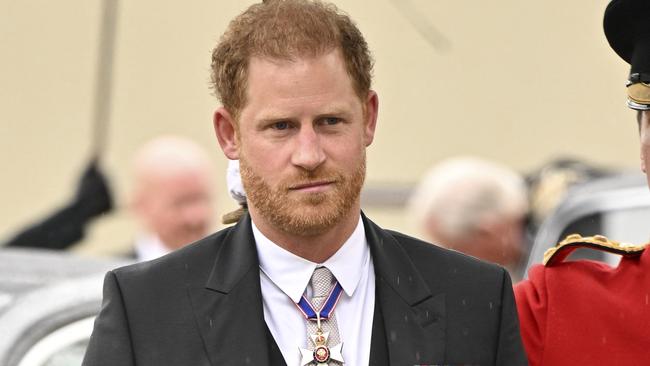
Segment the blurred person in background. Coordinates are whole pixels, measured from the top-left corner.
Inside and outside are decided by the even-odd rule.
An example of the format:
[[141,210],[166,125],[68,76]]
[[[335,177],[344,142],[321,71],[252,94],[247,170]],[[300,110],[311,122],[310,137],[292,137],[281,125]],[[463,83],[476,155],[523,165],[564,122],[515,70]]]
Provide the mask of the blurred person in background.
[[518,270],[521,256],[524,251],[524,225],[528,207],[527,190],[523,179],[519,174],[500,164],[473,157],[457,157],[445,160],[432,167],[422,180],[411,197],[409,204],[419,230],[432,242],[447,248],[453,249],[475,257],[499,264],[507,268],[515,281],[521,277]]
[[133,186],[129,207],[142,230],[135,239],[133,257],[140,261],[153,259],[198,240],[207,235],[213,228],[214,209],[213,170],[206,153],[195,143],[187,139],[174,136],[162,136],[145,143],[135,155],[132,168]]
[[[522,333],[530,365],[646,365],[650,356],[650,293],[650,252],[645,245],[625,245],[601,236],[582,237],[578,235],[571,235],[544,254],[544,265],[533,266],[528,273],[528,279],[514,286]],[[650,181],[650,2],[646,0],[615,0],[610,2],[605,11],[604,24],[605,34],[610,45],[618,55],[632,66],[627,84],[628,106],[636,111],[641,145],[641,167]],[[565,260],[577,247],[620,254],[624,256],[616,268],[602,262],[585,260],[571,261]]]

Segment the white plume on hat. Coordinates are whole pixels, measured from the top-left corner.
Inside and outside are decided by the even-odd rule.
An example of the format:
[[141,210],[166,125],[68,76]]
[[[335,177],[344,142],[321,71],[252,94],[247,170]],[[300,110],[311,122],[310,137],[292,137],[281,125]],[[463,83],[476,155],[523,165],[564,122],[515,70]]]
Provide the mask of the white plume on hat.
[[239,160],[229,160],[227,171],[227,182],[228,190],[232,198],[236,200],[240,204],[246,204],[246,195],[241,179],[240,171]]

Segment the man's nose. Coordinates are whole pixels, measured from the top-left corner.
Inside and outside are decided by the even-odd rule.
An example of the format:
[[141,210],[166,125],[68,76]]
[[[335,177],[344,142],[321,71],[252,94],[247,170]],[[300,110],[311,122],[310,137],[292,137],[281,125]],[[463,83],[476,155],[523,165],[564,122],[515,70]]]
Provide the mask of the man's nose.
[[301,127],[297,137],[296,146],[292,155],[292,164],[299,166],[309,171],[312,171],[319,167],[326,159],[326,155],[322,147],[321,137],[311,124],[306,124]]

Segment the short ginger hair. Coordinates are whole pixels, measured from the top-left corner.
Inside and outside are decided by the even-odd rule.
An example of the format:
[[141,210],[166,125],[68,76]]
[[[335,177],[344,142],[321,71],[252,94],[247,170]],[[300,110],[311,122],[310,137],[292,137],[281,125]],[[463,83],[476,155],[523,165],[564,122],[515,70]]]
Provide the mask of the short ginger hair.
[[246,94],[249,62],[252,57],[258,57],[291,61],[299,57],[315,57],[336,49],[340,50],[348,73],[352,80],[355,91],[361,100],[365,100],[371,87],[373,61],[364,37],[349,16],[340,11],[335,5],[318,1],[300,0],[269,0],[262,3],[254,4],[230,22],[229,26],[212,52],[211,72],[212,86],[223,105],[233,116],[237,120],[241,111],[246,104]]

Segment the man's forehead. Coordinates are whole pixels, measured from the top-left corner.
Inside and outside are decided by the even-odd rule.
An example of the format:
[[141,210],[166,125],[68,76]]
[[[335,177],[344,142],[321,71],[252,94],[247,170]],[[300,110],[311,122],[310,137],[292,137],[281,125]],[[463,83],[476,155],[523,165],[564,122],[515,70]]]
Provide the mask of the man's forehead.
[[248,63],[249,73],[250,75],[250,69],[258,67],[265,64],[269,64],[279,68],[288,67],[293,67],[296,65],[303,63],[307,63],[325,57],[332,57],[342,64],[344,63],[341,48],[330,48],[318,52],[312,51],[308,51],[297,53],[289,53],[283,56],[272,56],[260,54],[255,54],[251,55]]
[[[246,91],[246,97],[249,102],[254,93],[259,95],[260,91],[278,96],[284,94],[292,97],[307,96],[311,93],[324,93],[349,88],[353,91],[353,81],[346,68],[339,51],[333,51],[315,56],[304,56],[288,59],[269,58],[256,56],[250,59]],[[270,84],[274,85],[273,89],[269,89]]]

